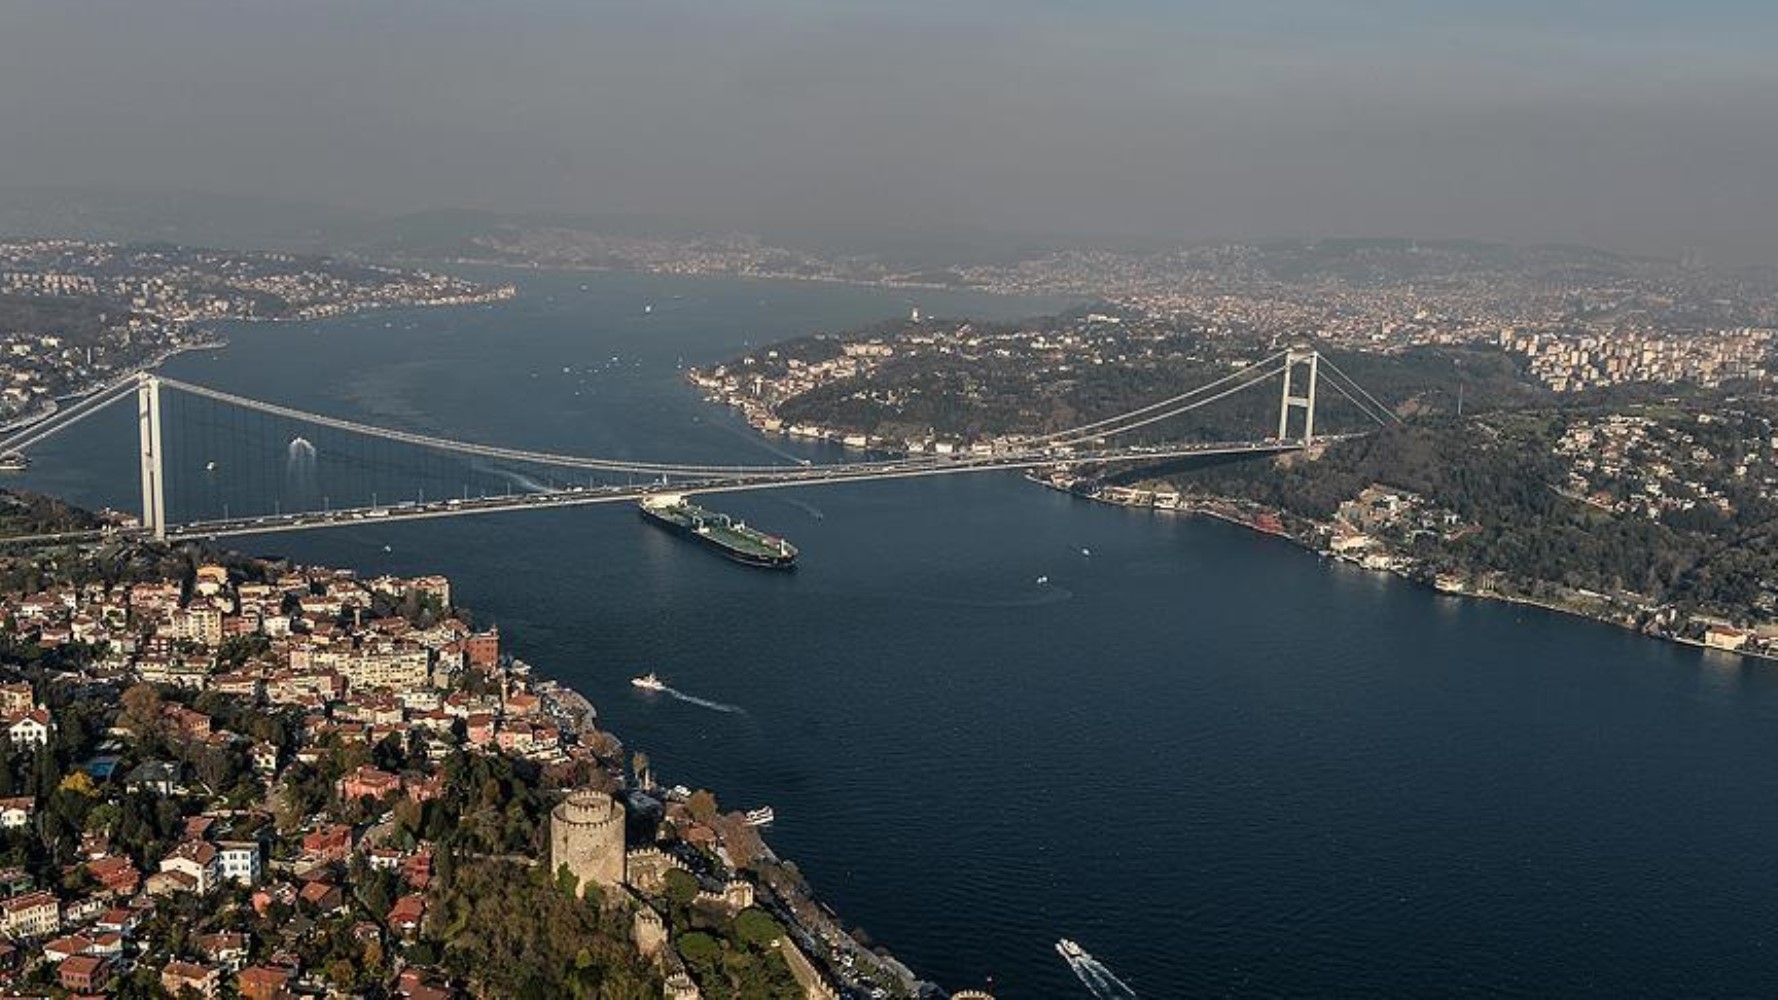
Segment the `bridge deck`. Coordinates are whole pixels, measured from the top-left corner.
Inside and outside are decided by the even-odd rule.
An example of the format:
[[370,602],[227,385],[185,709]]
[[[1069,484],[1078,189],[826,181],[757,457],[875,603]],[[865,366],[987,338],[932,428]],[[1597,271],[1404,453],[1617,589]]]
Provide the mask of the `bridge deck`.
[[[1262,455],[1301,450],[1308,446],[1301,442],[1267,440],[1142,449],[1121,449],[1069,456],[1015,454],[948,461],[916,460],[872,466],[802,466],[785,470],[780,478],[713,479],[659,484],[571,488],[506,496],[404,503],[383,507],[363,507],[191,522],[167,527],[168,539],[214,538],[453,517],[514,511],[571,507],[631,501],[659,492],[711,494],[832,485],[847,483],[1019,470],[1049,466],[1100,465],[1160,461],[1201,456]],[[1317,437],[1316,445],[1357,435]]]

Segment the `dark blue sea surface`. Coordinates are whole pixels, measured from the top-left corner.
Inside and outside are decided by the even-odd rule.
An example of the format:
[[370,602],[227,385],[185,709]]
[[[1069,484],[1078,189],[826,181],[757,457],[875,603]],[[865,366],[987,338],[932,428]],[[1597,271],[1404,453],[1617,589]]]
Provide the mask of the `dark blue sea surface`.
[[[1075,938],[1142,996],[1754,996],[1778,991],[1778,670],[1531,610],[1446,597],[1217,523],[1096,506],[998,474],[708,498],[802,548],[795,574],[745,570],[645,524],[626,506],[535,512],[239,540],[240,548],[374,572],[446,572],[481,620],[498,623],[513,652],[584,691],[630,748],[648,751],[666,782],[710,787],[732,807],[775,806],[771,844],[800,865],[824,899],[923,974],[954,989],[991,983],[1003,999],[1089,996],[1051,946]],[[510,304],[237,329],[228,350],[174,360],[169,375],[323,412],[497,443],[626,457],[761,462],[832,455],[755,434],[683,385],[677,365],[716,361],[758,343],[921,311],[1011,317],[1044,303],[824,285],[618,275],[522,275],[523,296]],[[82,501],[134,505],[133,413],[97,418],[39,454],[28,482]],[[634,689],[627,679],[646,670],[727,711]]]

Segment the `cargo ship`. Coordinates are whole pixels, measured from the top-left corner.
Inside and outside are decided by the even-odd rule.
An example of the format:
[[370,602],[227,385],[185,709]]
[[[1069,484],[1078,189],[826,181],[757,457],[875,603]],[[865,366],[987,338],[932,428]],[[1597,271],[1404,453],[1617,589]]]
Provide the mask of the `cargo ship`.
[[750,566],[777,569],[793,569],[798,554],[797,549],[784,540],[750,527],[724,514],[699,507],[682,495],[658,494],[642,498],[638,505],[640,513],[646,520],[712,548],[730,560]]

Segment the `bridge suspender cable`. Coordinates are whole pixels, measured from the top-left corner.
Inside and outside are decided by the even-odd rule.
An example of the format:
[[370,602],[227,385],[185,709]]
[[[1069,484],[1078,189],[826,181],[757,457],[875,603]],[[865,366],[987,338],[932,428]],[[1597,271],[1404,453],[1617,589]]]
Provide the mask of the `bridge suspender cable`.
[[1326,384],[1337,392],[1355,407],[1360,413],[1381,426],[1387,426],[1388,420],[1372,411],[1366,403],[1351,394],[1337,381],[1330,378]]
[[[1221,400],[1269,380],[1282,372],[1282,367],[1272,370],[1256,370],[1261,361],[1212,384],[1224,384],[1231,378],[1247,376],[1246,381],[1209,397],[1106,431],[1095,431],[1060,441],[1049,441],[1050,445],[1056,447],[1070,446],[1085,440],[1117,435],[1172,418]],[[1271,361],[1283,359],[1279,355]]]
[[[270,516],[228,516],[226,502],[222,520],[168,525],[163,504],[167,468],[162,455],[160,390],[171,388],[221,405],[230,416],[233,437],[241,436],[240,420],[283,420],[340,431],[368,441],[365,468],[376,466],[389,441],[429,450],[548,467],[678,478],[673,488],[716,492],[1037,467],[1054,464],[1100,464],[1213,454],[1252,454],[1290,450],[1311,444],[1312,425],[1306,423],[1301,441],[1283,439],[1283,423],[1277,438],[1135,447],[1092,443],[1132,432],[1212,404],[1286,373],[1283,405],[1314,409],[1313,388],[1302,398],[1293,397],[1289,374],[1306,359],[1313,378],[1323,357],[1287,350],[1245,365],[1205,385],[1140,408],[1002,448],[974,449],[965,454],[817,465],[745,466],[631,462],[480,444],[391,429],[295,409],[189,383],[142,373],[128,375],[0,440],[0,455],[16,454],[105,409],[138,388],[144,504],[143,531],[162,537],[202,534],[247,534],[343,524],[355,519],[352,509],[334,509],[322,498],[329,514],[281,510]],[[517,509],[515,503],[563,506],[606,502],[650,493],[655,485],[629,486],[586,491],[539,488],[543,496],[512,499],[426,505],[423,491],[416,507],[402,516],[433,517]],[[1330,361],[1324,379],[1363,414],[1380,424],[1400,419]],[[360,516],[377,508],[373,491],[370,508],[356,508]],[[1347,435],[1322,436],[1313,440],[1337,440]],[[252,464],[228,461],[230,469]],[[267,438],[262,425],[255,440]]]
[[[390,429],[273,404],[179,380],[160,377],[161,386],[254,412],[418,447],[523,463],[597,471],[688,477],[779,478],[794,470],[779,466],[736,466],[630,462],[480,444]],[[1282,351],[1194,389],[1128,412],[1030,440],[1028,448],[1069,446],[1091,438],[1114,436],[1178,416],[1235,394],[1278,374],[1274,367],[1286,356]],[[124,397],[143,376],[135,373],[115,382],[74,405],[0,443],[0,454],[16,452],[58,433]],[[843,463],[813,468],[861,470],[907,466],[908,459],[879,462]],[[1233,383],[1233,387],[1189,403],[1185,402]]]
[[742,477],[783,475],[788,469],[782,466],[714,466],[627,462],[472,443],[410,432],[392,430],[260,401],[181,381],[162,378],[162,386],[256,412],[333,429],[430,449],[531,464],[600,471],[687,476],[721,476]]
[[61,409],[0,442],[0,454],[20,453],[26,448],[56,434],[98,412],[121,399],[137,384],[138,376],[131,374],[102,388],[69,407]]
[[[1320,360],[1330,370],[1342,380],[1364,397],[1376,411],[1369,410],[1336,382],[1329,379],[1330,384],[1368,416],[1383,426],[1390,422],[1401,423],[1400,418],[1391,410],[1385,406],[1323,354]],[[1377,417],[1378,413],[1383,414],[1382,418]]]
[[[1046,435],[1033,439],[1033,443],[1040,444],[1062,438],[1075,438],[1099,428],[1129,420],[1177,404],[1239,378],[1255,369],[1275,363],[1284,358],[1287,352],[1278,352],[1271,356],[1252,363],[1208,384],[1170,398],[1121,414]],[[1121,433],[1117,430],[1112,430],[1096,437]]]

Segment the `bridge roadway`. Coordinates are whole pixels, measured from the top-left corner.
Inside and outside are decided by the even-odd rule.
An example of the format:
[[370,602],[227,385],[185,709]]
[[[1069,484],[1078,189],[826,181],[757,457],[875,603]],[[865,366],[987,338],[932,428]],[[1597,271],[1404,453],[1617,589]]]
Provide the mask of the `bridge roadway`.
[[[167,527],[167,540],[197,540],[529,510],[583,506],[636,500],[655,493],[692,494],[726,493],[895,479],[1029,469],[1050,466],[1169,461],[1186,458],[1279,454],[1308,448],[1302,440],[1272,440],[1124,448],[1062,454],[1050,451],[944,458],[909,457],[874,463],[785,467],[781,476],[769,479],[753,476],[628,485],[584,487],[501,496],[400,503],[387,506],[361,507],[196,521]],[[0,546],[64,544],[141,537],[148,532],[138,529],[80,531],[0,538]],[[1360,434],[1318,435],[1313,444],[1324,444],[1364,436]]]
[[[169,540],[194,540],[515,511],[582,506],[637,500],[652,493],[713,494],[933,476],[1027,469],[1060,465],[1095,465],[1136,461],[1153,462],[1186,458],[1276,454],[1304,449],[1304,442],[1267,440],[1116,449],[1061,456],[1051,452],[965,457],[951,459],[911,458],[867,465],[807,466],[788,468],[780,478],[717,478],[667,483],[570,488],[505,496],[403,503],[375,508],[364,507],[191,522],[167,527]],[[1315,444],[1328,443],[1361,435],[1317,436]]]

